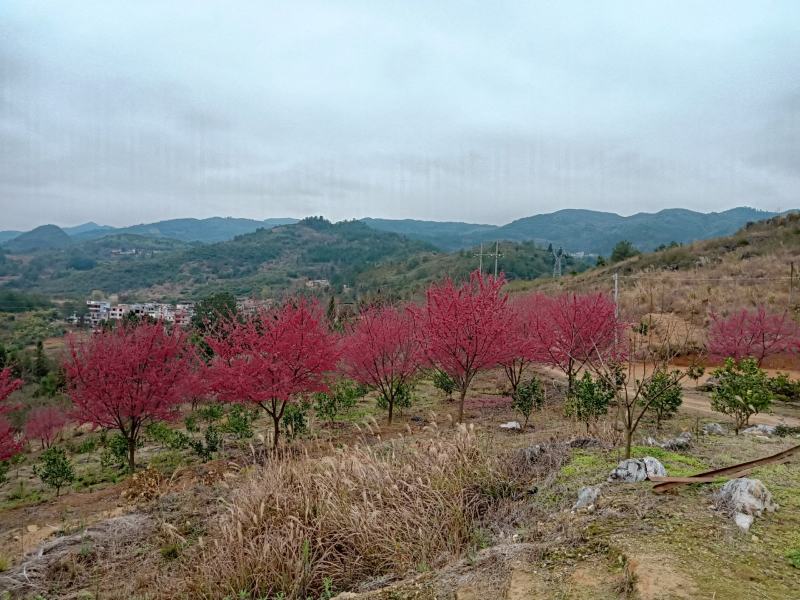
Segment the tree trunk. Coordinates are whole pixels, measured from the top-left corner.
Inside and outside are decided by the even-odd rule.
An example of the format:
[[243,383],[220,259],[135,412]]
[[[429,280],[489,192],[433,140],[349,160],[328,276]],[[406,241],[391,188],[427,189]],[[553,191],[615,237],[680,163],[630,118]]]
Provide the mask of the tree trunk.
[[624,459],[631,459],[632,443],[632,437],[633,433],[630,427],[626,425],[625,438],[625,450]]
[[131,437],[128,440],[128,469],[131,474],[135,471],[135,452],[136,442],[135,438]]
[[393,397],[392,397],[388,399],[388,425],[392,424],[393,415],[394,399]]
[[274,428],[273,431],[273,450],[277,452],[278,446],[280,426],[280,420],[281,416],[275,411],[272,415]]
[[459,410],[458,419],[457,423],[463,423],[464,419],[464,410],[465,398],[467,391],[466,386],[462,388],[460,393]]

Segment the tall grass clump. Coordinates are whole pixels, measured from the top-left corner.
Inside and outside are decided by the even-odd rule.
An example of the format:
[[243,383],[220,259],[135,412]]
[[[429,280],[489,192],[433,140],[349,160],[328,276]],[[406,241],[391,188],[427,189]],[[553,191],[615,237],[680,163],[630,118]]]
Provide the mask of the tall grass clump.
[[420,441],[401,440],[371,448],[357,447],[343,450],[323,459],[273,460],[257,472],[233,496],[223,519],[193,566],[192,595],[200,597],[228,596],[301,598],[316,597],[331,585],[339,592],[374,577],[434,567],[468,550],[480,517],[511,489],[485,447],[472,431],[463,426],[453,435]]

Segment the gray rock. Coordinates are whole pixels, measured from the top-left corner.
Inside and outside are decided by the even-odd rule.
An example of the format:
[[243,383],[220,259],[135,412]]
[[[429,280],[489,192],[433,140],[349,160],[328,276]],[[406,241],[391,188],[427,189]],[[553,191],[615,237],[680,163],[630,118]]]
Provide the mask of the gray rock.
[[545,444],[538,444],[518,450],[518,453],[524,462],[529,463],[535,463],[543,456],[548,453],[549,449]]
[[726,432],[724,428],[718,423],[708,423],[703,426],[703,433],[707,435],[724,435]]
[[666,441],[661,444],[661,447],[668,450],[684,450],[691,447],[692,439],[691,432],[685,431],[678,436],[672,439]]
[[760,516],[765,512],[772,512],[777,509],[771,494],[760,480],[747,478],[740,478],[727,481],[716,495],[715,500],[718,508],[732,514],[737,525],[744,532],[748,531],[755,517]]
[[771,436],[775,434],[775,426],[767,425],[763,424],[759,424],[747,428],[741,431],[742,433],[749,434]]
[[522,429],[521,424],[517,421],[510,421],[500,425],[500,429],[519,431]]
[[633,483],[643,481],[652,476],[666,476],[667,472],[663,465],[658,460],[653,457],[646,457],[642,459],[628,459],[621,461],[609,476],[608,481],[620,483]]
[[584,487],[579,491],[578,498],[573,507],[573,510],[584,509],[592,510],[596,504],[601,492],[601,488],[598,486],[587,486],[589,487]]
[[570,440],[567,445],[571,448],[579,448],[583,449],[590,448],[600,448],[605,447],[604,443],[598,439],[585,437],[581,437]]

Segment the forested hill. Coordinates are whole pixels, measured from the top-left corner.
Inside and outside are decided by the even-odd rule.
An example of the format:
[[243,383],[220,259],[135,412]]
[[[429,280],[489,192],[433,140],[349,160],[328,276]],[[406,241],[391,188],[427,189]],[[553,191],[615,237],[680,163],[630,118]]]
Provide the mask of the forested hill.
[[[319,217],[239,236],[230,241],[205,245],[132,235],[115,235],[73,244],[67,248],[23,257],[0,254],[0,280],[5,279],[4,288],[35,292],[52,297],[81,298],[97,290],[105,294],[120,294],[131,299],[164,299],[199,298],[218,290],[229,291],[237,295],[271,297],[306,288],[308,280],[328,280],[334,291],[341,292],[345,284],[354,294],[385,290],[407,296],[433,280],[448,276],[461,278],[478,266],[477,248],[447,254],[429,244],[393,233],[378,231],[358,221],[331,223]],[[532,242],[501,244],[498,266],[509,278],[530,279],[552,273],[552,255]],[[565,262],[565,272],[582,270],[585,265],[570,258]],[[487,256],[483,263],[489,271],[493,268],[492,258]]]
[[[243,235],[229,241],[206,245],[189,245],[171,240],[156,240],[140,236],[117,236],[88,241],[54,253],[42,253],[23,261],[11,256],[0,255],[0,276],[5,275],[8,280],[5,286],[56,296],[81,296],[97,290],[107,293],[130,293],[144,297],[194,297],[215,289],[227,289],[237,294],[274,293],[302,285],[309,279],[329,279],[333,285],[354,281],[358,274],[386,260],[402,260],[419,253],[433,251],[430,245],[395,234],[376,231],[359,222],[352,221],[333,224],[320,218],[310,218],[297,223]],[[80,265],[69,257],[81,257]]]

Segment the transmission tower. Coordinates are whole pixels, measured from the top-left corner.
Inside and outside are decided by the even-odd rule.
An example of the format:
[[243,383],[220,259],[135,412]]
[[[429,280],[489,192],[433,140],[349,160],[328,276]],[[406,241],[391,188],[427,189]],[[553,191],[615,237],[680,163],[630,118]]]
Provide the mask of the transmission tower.
[[558,248],[558,250],[552,249],[552,252],[554,260],[553,267],[553,277],[557,278],[562,276],[562,261],[564,257],[564,253],[562,248]]

